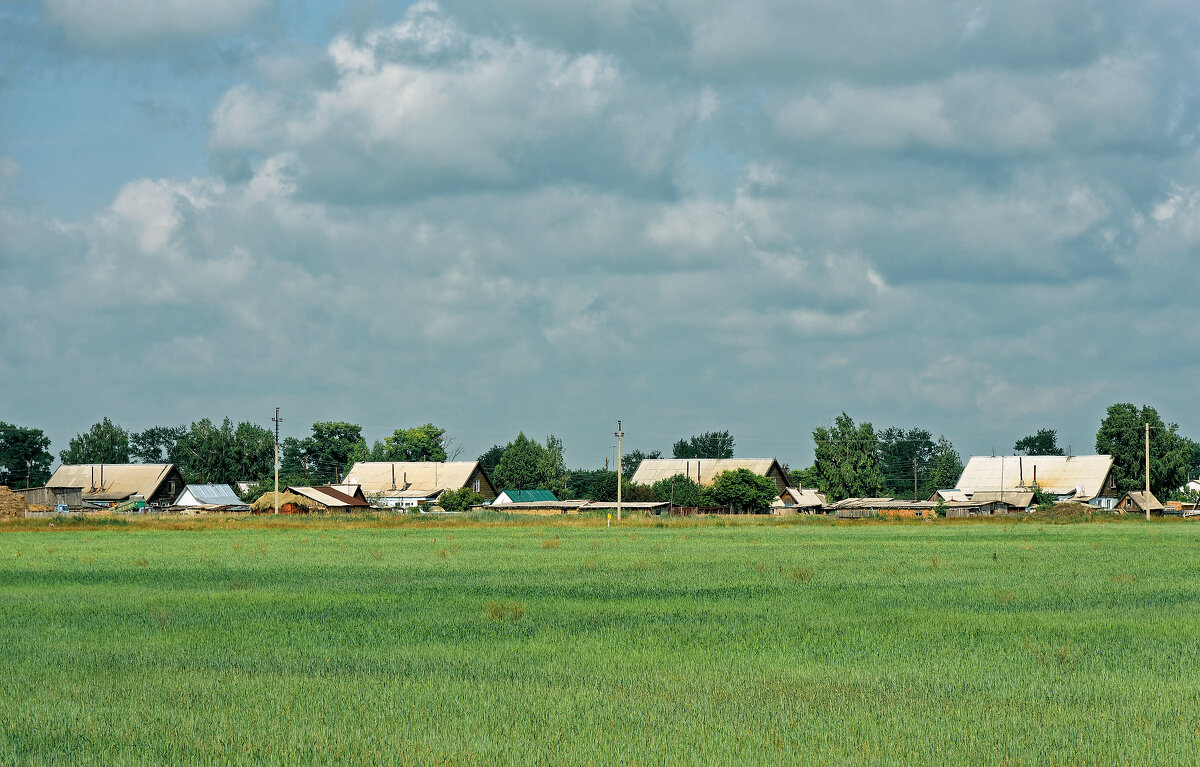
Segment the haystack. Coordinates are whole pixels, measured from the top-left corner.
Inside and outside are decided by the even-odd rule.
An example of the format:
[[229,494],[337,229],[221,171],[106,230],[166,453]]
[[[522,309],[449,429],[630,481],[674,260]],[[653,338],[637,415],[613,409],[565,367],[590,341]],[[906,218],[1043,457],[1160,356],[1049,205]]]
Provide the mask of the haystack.
[[14,493],[6,486],[0,486],[0,517],[24,517],[28,506],[24,495]]
[[[322,512],[329,511],[326,507],[310,499],[294,493],[279,492],[279,507],[281,512],[293,513],[298,512]],[[272,491],[263,494],[250,505],[253,512],[270,512],[274,510],[275,495]]]

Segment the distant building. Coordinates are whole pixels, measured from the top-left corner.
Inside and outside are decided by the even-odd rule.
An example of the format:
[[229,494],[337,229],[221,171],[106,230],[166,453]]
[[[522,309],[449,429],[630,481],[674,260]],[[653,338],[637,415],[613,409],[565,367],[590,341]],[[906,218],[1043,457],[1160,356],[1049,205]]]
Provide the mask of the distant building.
[[633,484],[651,485],[661,480],[677,475],[687,476],[702,486],[710,486],[722,472],[739,469],[746,469],[756,474],[773,479],[777,488],[777,495],[782,496],[792,482],[776,459],[644,459],[637,468],[631,480]]
[[526,489],[518,490],[513,489],[500,492],[492,503],[493,506],[517,503],[538,503],[558,500],[553,491],[538,489]]
[[106,506],[138,498],[144,499],[149,506],[171,506],[186,486],[181,474],[174,464],[81,464],[60,466],[47,483],[46,487],[81,488],[82,502]]
[[408,507],[434,502],[446,490],[469,488],[487,500],[496,499],[497,493],[477,460],[466,462],[356,462],[346,474],[345,483],[359,485],[370,505],[385,507]]
[[971,456],[956,486],[974,499],[974,494],[980,492],[1004,492],[1005,496],[1011,491],[1032,491],[1034,485],[1053,496],[1059,501],[1071,501],[1101,508],[1113,508],[1118,494],[1112,474],[1113,458],[1108,455],[1086,455],[1082,456]]
[[236,510],[249,510],[249,506],[239,498],[229,484],[188,484],[172,505],[180,507],[231,507]]

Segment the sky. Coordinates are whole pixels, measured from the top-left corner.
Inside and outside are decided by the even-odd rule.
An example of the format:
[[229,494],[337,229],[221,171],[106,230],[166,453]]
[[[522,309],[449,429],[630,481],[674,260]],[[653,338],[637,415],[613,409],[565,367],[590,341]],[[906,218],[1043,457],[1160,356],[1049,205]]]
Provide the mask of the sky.
[[1076,453],[1090,453],[1104,410],[1115,401],[1151,405],[1189,436],[1200,437],[1200,153],[1200,12],[1194,2],[838,0],[628,0],[381,3],[368,0],[8,0],[0,19],[0,420],[45,429],[56,453],[103,416],[132,429],[227,417],[266,425],[280,406],[285,435],[304,436],[314,420],[355,421],[371,441],[426,421],[445,427],[468,459],[518,433],[563,438],[568,466],[602,466],[621,418],[625,449],[664,450],[682,436],[728,429],[740,455],[808,465],[813,431],[843,412],[879,427],[921,427],[948,437],[964,456],[1009,451],[1018,438],[1049,427]]

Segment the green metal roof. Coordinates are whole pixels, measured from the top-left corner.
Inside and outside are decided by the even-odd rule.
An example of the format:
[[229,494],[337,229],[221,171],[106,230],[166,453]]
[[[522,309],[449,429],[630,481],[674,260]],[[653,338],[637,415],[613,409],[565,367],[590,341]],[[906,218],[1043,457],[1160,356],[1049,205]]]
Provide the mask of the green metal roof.
[[514,503],[523,502],[537,502],[556,501],[558,500],[552,491],[541,489],[525,489],[521,490],[512,489],[503,491]]

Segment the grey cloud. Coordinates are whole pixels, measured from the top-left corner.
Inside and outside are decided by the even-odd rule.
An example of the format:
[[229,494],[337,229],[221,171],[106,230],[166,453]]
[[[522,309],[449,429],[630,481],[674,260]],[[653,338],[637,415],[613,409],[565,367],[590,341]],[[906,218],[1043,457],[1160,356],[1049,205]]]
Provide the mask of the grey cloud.
[[135,48],[157,48],[179,40],[208,39],[235,31],[270,7],[272,0],[173,0],[166,2],[155,0],[42,0],[46,13],[74,44],[86,50],[107,51]]

